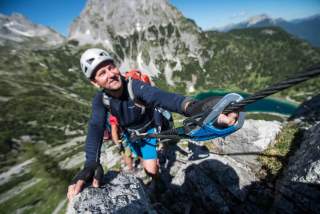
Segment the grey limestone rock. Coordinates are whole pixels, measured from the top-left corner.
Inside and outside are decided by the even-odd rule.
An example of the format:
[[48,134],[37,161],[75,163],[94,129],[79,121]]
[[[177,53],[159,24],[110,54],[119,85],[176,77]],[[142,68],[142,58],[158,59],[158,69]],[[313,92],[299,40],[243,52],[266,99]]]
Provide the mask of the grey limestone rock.
[[291,117],[290,119],[299,119],[308,123],[316,123],[320,121],[320,94],[317,95],[313,97],[309,100],[301,104]]
[[[204,148],[202,144],[189,143],[187,150],[186,145],[180,144],[180,149],[182,149],[188,154],[177,154],[182,152],[173,146],[167,149],[167,159],[171,159],[172,165],[163,169],[162,174],[164,181],[168,176],[165,172],[169,170],[172,177],[166,192],[162,195],[161,202],[167,209],[174,213],[228,213],[241,212],[248,213],[254,209],[258,212],[260,212],[259,208],[251,204],[255,203],[257,199],[249,200],[252,189],[269,196],[269,192],[261,186],[256,186],[262,181],[255,175],[261,166],[257,160],[257,156],[270,144],[274,142],[277,134],[281,129],[281,124],[278,122],[247,120],[245,126],[240,130],[224,140],[215,140],[206,143],[220,150],[215,152]],[[172,149],[176,149],[176,153],[172,153]],[[171,164],[166,163],[166,166]]]
[[275,198],[274,209],[279,210],[283,213],[319,213],[320,211],[320,156],[320,123],[311,128],[304,134],[304,138],[297,152],[290,158],[287,170],[285,171],[283,177],[278,182],[276,188],[277,192]]
[[68,206],[68,214],[81,213],[90,213],[94,214],[103,213],[128,213],[132,214],[149,213],[154,213],[154,212],[150,204],[149,199],[140,181],[134,176],[130,174],[126,174],[113,172],[109,172],[105,178],[105,183],[102,187],[98,188],[88,187],[83,190]]

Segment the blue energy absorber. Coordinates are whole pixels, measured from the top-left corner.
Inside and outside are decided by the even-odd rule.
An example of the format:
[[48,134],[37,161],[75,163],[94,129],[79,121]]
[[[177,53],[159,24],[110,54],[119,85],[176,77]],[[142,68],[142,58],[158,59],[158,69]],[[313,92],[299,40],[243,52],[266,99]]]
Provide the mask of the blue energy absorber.
[[232,126],[231,126],[224,128],[217,127],[215,126],[218,116],[223,112],[225,108],[231,104],[233,104],[242,100],[244,98],[240,95],[235,93],[231,93],[226,95],[216,104],[216,105],[212,107],[211,111],[207,116],[207,117],[203,119],[202,124],[188,133],[187,134],[192,140],[197,141],[201,141],[208,140],[220,137],[224,137],[229,135],[233,133],[242,127],[244,123],[245,117],[245,113],[243,112],[239,112],[239,116],[237,122]]

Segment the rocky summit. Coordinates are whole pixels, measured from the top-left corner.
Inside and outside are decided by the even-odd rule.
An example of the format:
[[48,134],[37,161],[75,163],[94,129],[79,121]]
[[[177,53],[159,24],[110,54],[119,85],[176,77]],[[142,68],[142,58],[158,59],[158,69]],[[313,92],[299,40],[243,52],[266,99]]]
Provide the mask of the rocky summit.
[[125,71],[133,68],[137,68],[149,74],[150,76],[157,77],[164,74],[168,83],[173,85],[172,78],[173,71],[181,71],[185,66],[184,64],[194,63],[201,68],[207,59],[206,49],[203,40],[205,37],[198,26],[192,21],[185,18],[177,9],[172,6],[165,0],[140,1],[136,0],[130,1],[126,0],[114,1],[110,0],[104,1],[89,0],[86,5],[80,16],[75,20],[70,29],[69,40],[76,40],[81,44],[100,44],[109,51],[113,52],[115,56],[121,63],[120,70]]

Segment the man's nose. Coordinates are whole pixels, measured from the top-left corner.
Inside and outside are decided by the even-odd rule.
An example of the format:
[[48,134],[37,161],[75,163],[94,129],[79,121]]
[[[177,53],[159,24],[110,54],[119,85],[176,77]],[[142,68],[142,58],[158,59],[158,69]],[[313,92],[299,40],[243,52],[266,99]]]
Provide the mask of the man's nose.
[[121,73],[120,72],[117,67],[113,67],[110,71],[111,74],[112,72],[112,76],[117,76]]
[[114,70],[108,70],[106,73],[105,78],[106,80],[110,80],[111,79],[115,77],[113,76],[116,76],[115,72],[112,71]]
[[115,74],[113,71],[113,69],[111,69],[106,72],[108,77],[110,78],[116,75]]

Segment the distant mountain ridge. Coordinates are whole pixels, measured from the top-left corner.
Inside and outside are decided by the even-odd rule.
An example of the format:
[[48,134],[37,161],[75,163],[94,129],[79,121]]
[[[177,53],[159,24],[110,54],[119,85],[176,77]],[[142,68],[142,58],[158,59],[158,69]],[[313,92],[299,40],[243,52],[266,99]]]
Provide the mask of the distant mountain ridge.
[[320,13],[309,17],[296,19],[290,21],[280,18],[272,18],[266,14],[262,14],[257,16],[254,16],[245,21],[239,23],[233,24],[228,25],[217,30],[225,32],[235,29],[257,28],[258,27],[280,27],[289,33],[299,38],[307,41],[314,46],[320,47]]
[[36,47],[48,47],[55,46],[61,44],[65,41],[64,37],[52,29],[46,26],[41,25],[32,23],[32,22],[22,15],[18,13],[13,13],[10,17],[0,13],[0,45],[9,42],[19,43],[23,43],[22,46],[27,47],[25,46]]

